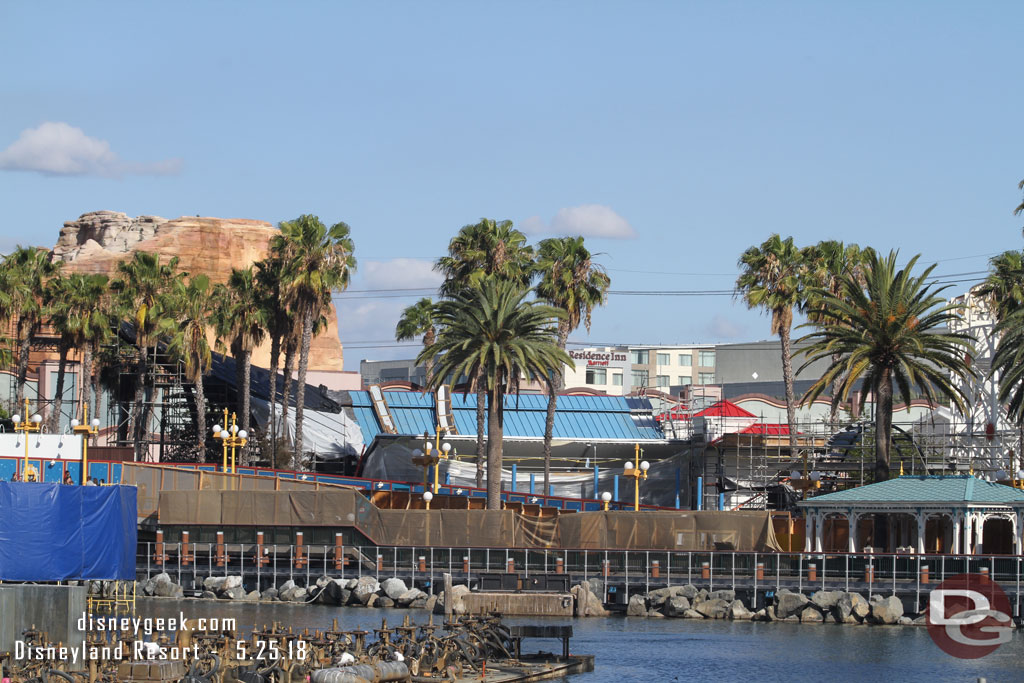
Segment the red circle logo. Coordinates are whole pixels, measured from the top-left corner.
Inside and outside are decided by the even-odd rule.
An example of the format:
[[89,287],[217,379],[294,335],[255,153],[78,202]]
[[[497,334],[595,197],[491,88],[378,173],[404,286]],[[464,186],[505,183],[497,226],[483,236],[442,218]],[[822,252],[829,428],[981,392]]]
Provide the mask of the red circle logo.
[[985,574],[960,574],[946,579],[930,593],[926,619],[929,634],[938,647],[951,656],[964,659],[976,659],[990,654],[1010,640],[1013,627],[1010,602],[1005,592]]

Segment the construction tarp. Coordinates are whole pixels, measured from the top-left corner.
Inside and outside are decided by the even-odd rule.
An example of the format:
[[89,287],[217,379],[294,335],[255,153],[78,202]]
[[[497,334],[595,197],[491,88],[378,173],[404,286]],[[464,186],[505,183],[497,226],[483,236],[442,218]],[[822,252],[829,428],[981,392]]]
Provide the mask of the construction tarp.
[[0,580],[19,581],[42,581],[135,579],[136,523],[136,489],[129,486],[76,486],[53,483],[11,482],[0,484]]
[[562,547],[586,549],[668,549],[686,551],[732,550],[749,552],[782,551],[775,537],[770,515],[766,512],[672,511],[655,511],[629,512],[616,511],[612,512],[588,512],[558,517],[559,541]]
[[382,546],[417,546],[526,548],[704,550],[769,551],[779,549],[768,512],[663,511],[573,513],[547,517],[521,514],[513,510],[425,509],[382,509],[354,490],[337,489],[318,491],[165,491],[160,495],[159,522],[165,525],[199,526],[205,525],[356,528],[372,542]]

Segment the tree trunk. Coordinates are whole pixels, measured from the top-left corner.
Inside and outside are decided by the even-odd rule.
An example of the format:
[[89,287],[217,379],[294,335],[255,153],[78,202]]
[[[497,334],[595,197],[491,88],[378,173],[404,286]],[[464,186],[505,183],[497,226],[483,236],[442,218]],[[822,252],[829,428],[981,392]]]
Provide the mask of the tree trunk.
[[890,457],[889,453],[892,427],[893,393],[891,369],[886,369],[880,374],[875,390],[875,406],[876,414],[875,445],[876,451],[875,482],[888,481],[890,469]]
[[789,440],[791,449],[796,449],[798,445],[795,415],[795,406],[796,402],[793,384],[793,374],[791,352],[790,327],[788,323],[780,325],[779,329],[782,351],[782,361],[785,387],[787,420],[789,431]]
[[477,400],[476,411],[477,430],[476,443],[477,448],[476,469],[476,488],[482,488],[484,484],[484,460],[485,454],[484,450],[485,444],[485,411],[487,407],[487,391],[481,367],[475,379]]
[[310,309],[303,313],[302,322],[302,337],[299,352],[295,418],[296,423],[295,432],[295,449],[293,457],[297,469],[303,455],[303,427],[304,399],[310,347],[312,338],[313,313]]
[[[92,371],[92,351],[91,344],[87,343],[83,346],[82,355],[82,360],[80,368],[79,385],[79,403],[77,413],[90,420],[95,417],[90,405],[91,401],[90,393],[91,389]],[[84,413],[88,413],[87,417]]]
[[[145,430],[143,412],[147,358],[145,347],[137,343],[137,358],[136,381],[133,410],[133,424],[134,460],[137,462],[141,460],[142,448],[142,436]],[[136,329],[136,335],[140,336],[140,332]]]
[[495,387],[490,393],[487,409],[488,437],[487,444],[487,510],[501,510],[502,443],[503,433],[502,417],[503,399],[500,384],[496,382]]
[[[240,429],[245,431],[249,434],[248,439],[252,438],[250,427],[250,398],[251,376],[251,350],[245,350],[241,353],[242,361],[242,381],[241,422]],[[244,456],[240,458],[244,464],[249,464],[248,451],[244,450]]]
[[62,408],[64,387],[69,349],[68,345],[64,341],[60,341],[59,351],[58,374],[53,407],[48,422],[48,431],[51,433],[59,433],[60,421]]
[[277,374],[279,369],[281,340],[279,334],[273,334],[271,338],[269,389],[269,395],[270,403],[269,408],[271,445],[270,443],[272,467],[276,463],[277,443],[277,429],[276,410],[277,400],[276,396],[277,386]]
[[[24,407],[25,388],[27,377],[31,339],[31,325],[23,321],[26,319],[20,317],[18,322],[17,331],[19,346],[19,351],[17,367],[16,413]],[[37,410],[39,400],[38,387],[37,383]],[[29,418],[28,413],[23,418]]]
[[[432,386],[434,359],[432,355],[425,360],[425,386]],[[434,344],[436,340],[436,336],[434,328],[430,327],[425,333],[423,339],[423,344],[424,348],[427,348]]]
[[[549,495],[550,489],[551,446],[553,435],[553,429],[557,406],[558,393],[564,389],[564,369],[560,367],[555,370],[552,382],[548,385],[549,397],[547,407],[543,447],[544,461],[543,486],[543,495]],[[564,351],[569,333],[568,321],[560,320],[558,324],[557,341],[559,348]],[[595,490],[594,497],[600,495]]]
[[[293,378],[295,358],[295,347],[290,343],[286,343],[283,387],[282,408],[281,421],[282,429],[286,429],[289,410],[289,405],[291,398],[291,389],[294,383]],[[275,461],[275,467],[280,466]],[[290,461],[289,466],[292,466]]]
[[195,397],[197,421],[197,449],[196,458],[197,462],[206,462],[206,448],[205,446],[207,433],[206,418],[206,410],[203,377],[200,373],[195,382]]

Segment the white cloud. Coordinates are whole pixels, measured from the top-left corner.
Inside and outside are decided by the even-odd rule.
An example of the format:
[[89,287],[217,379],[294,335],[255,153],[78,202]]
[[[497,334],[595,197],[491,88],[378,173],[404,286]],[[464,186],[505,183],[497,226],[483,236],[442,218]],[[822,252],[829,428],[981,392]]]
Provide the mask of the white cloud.
[[[402,258],[383,261],[366,261],[359,264],[359,271],[363,278],[365,289],[398,289],[417,288],[432,289],[438,287],[443,280],[443,276],[433,271],[433,262],[426,260]],[[364,287],[353,287],[359,289]]]
[[553,233],[563,235],[618,239],[631,239],[636,237],[636,232],[628,221],[607,205],[588,204],[558,209],[549,226],[538,216],[532,216],[521,222],[520,227],[527,234]]
[[734,322],[720,315],[715,315],[711,320],[707,326],[707,331],[710,336],[715,339],[734,339],[742,336],[745,331],[745,327]]
[[129,162],[122,160],[110,147],[107,141],[85,135],[83,130],[63,122],[45,122],[38,127],[24,130],[14,142],[0,153],[0,169],[38,172],[49,175],[94,175],[108,177],[118,177],[125,174],[146,175],[165,175],[179,173],[181,166],[181,159],[173,159],[147,163]]

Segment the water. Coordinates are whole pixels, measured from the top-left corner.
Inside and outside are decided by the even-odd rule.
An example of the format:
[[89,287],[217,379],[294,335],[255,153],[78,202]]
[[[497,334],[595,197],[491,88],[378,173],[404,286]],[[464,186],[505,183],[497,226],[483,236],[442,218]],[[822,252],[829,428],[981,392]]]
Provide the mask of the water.
[[[886,683],[955,681],[973,683],[983,676],[990,683],[1024,681],[1024,633],[1014,632],[1013,640],[991,655],[974,661],[951,658],[934,645],[924,628],[817,625],[610,617],[581,619],[508,618],[508,623],[572,623],[575,635],[571,642],[573,652],[596,655],[596,672],[563,678],[561,683],[670,683],[674,681],[702,681],[758,683],[840,680]],[[138,616],[168,617],[183,612],[187,618],[204,617],[235,618],[243,631],[275,621],[301,628],[326,628],[337,617],[341,630],[374,629],[386,617],[390,625],[399,625],[407,613],[416,622],[426,622],[424,611],[379,610],[279,603],[239,603],[186,600],[179,601],[139,599]],[[532,652],[539,648],[559,653],[559,642],[526,640],[523,652]]]

